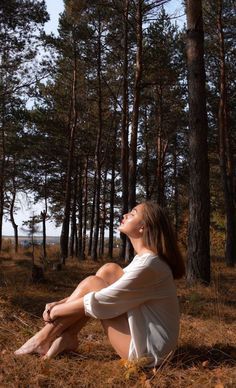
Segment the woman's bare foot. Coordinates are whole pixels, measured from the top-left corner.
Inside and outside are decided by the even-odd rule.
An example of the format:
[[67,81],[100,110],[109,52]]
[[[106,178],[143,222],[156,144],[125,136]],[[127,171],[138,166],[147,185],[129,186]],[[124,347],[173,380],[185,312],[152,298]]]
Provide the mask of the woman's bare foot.
[[43,342],[40,338],[39,333],[37,333],[18,349],[13,353],[17,356],[29,354],[36,353],[40,355],[45,355],[49,349],[51,345],[51,343],[47,342]]
[[54,340],[54,341],[49,349],[43,358],[44,360],[53,358],[64,351],[73,351],[77,349],[78,348],[78,344],[79,342],[76,334],[72,334],[66,331],[61,335],[61,336]]

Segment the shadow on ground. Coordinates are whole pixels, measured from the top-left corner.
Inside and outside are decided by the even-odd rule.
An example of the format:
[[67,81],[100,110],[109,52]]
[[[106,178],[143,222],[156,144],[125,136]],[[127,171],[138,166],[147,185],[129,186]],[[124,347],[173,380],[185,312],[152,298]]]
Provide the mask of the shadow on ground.
[[217,343],[212,347],[204,346],[194,347],[190,345],[183,346],[178,348],[171,362],[172,363],[180,365],[184,368],[187,368],[195,366],[199,366],[199,364],[205,365],[209,368],[213,368],[218,367],[223,364],[227,364],[227,366],[236,366],[236,347],[234,346]]

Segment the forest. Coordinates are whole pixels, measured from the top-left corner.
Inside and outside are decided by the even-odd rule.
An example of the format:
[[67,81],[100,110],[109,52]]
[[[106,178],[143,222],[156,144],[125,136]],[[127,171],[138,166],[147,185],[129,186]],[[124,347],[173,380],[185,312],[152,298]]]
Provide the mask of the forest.
[[[212,291],[217,283],[222,291],[234,292],[236,252],[236,89],[235,78],[236,7],[235,0],[199,1],[189,0],[181,2],[186,16],[186,25],[180,25],[177,17],[168,14],[163,5],[173,0],[64,0],[64,9],[59,18],[58,35],[45,33],[44,25],[50,18],[44,0],[2,0],[0,6],[0,273],[2,288],[12,286],[11,276],[19,274],[15,268],[9,276],[3,262],[10,254],[24,266],[24,251],[19,242],[19,228],[15,219],[19,206],[20,194],[44,204],[42,211],[23,222],[33,240],[39,227],[43,230],[42,248],[34,247],[25,250],[30,264],[26,266],[33,276],[38,268],[47,274],[47,267],[51,273],[47,290],[51,299],[58,288],[61,295],[65,290],[57,286],[57,281],[75,285],[75,278],[91,271],[104,261],[130,262],[134,253],[126,237],[117,233],[117,228],[123,215],[143,200],[151,200],[167,208],[186,261],[186,278],[181,284],[187,324],[193,308],[195,317],[199,316],[204,301],[203,292],[213,301]],[[210,387],[233,387],[233,369],[222,371],[228,383],[222,383],[220,372],[201,383],[202,373],[195,384],[178,375],[172,364],[169,381],[163,373],[161,386]],[[28,322],[40,314],[46,296],[38,296],[39,304],[31,312],[23,292],[21,302],[17,294],[17,285],[10,299],[18,305],[18,320],[29,332]],[[155,376],[145,378],[142,371],[130,368],[125,373],[126,384],[120,382],[120,375],[108,384],[107,375],[101,386],[152,386]],[[63,378],[59,369],[53,370],[62,380],[48,382],[50,366],[40,366],[37,379],[31,386],[63,386]],[[47,242],[47,223],[50,219],[61,226],[60,244],[56,254]],[[236,348],[220,348],[217,359],[211,351],[213,338],[210,339],[208,352],[216,363],[226,361],[220,356],[227,354],[226,360],[231,368]],[[14,239],[9,248],[3,237],[3,225],[7,219],[11,222]],[[9,373],[4,386],[27,386],[11,378]],[[201,368],[206,369],[205,350],[199,353]],[[105,363],[114,365],[114,361],[105,349]],[[226,294],[220,302],[217,298],[211,303],[215,314],[216,304],[226,300]],[[225,324],[229,332],[233,320],[232,316]],[[87,379],[79,386],[94,386]],[[53,260],[53,267],[64,270],[57,273],[50,268]],[[185,338],[184,352],[190,338]],[[22,286],[25,278],[18,275]],[[72,373],[74,366],[72,358],[70,366]],[[195,327],[191,316],[190,327]],[[232,342],[226,338],[226,347]],[[224,274],[220,284],[220,271]],[[6,336],[1,339],[5,347]]]

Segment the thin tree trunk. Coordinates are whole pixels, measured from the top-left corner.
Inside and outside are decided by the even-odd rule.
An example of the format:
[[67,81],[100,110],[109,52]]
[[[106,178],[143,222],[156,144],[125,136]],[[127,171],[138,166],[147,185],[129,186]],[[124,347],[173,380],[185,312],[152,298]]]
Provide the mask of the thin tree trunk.
[[149,159],[150,161],[149,152],[148,132],[147,113],[147,109],[145,106],[144,117],[144,133],[143,137],[144,149],[144,163],[143,161],[144,169],[144,175],[143,173],[145,192],[145,196],[146,200],[149,200],[150,198],[150,185],[149,166]]
[[83,187],[84,197],[83,216],[83,226],[82,245],[82,254],[81,258],[84,260],[86,256],[85,254],[86,248],[87,234],[86,236],[87,228],[87,211],[88,193],[88,157],[86,157],[86,159],[84,167],[84,174]]
[[102,257],[104,254],[105,233],[106,214],[106,201],[107,183],[107,169],[104,174],[103,194],[102,197],[103,198],[102,203],[101,225],[100,226],[100,235],[99,252],[99,257]]
[[157,113],[157,118],[156,120],[158,124],[157,135],[157,201],[161,206],[165,206],[165,168],[164,170],[165,162],[165,158],[168,146],[168,141],[164,139],[163,120],[163,92],[161,84],[159,87],[159,91],[158,95],[159,105]]
[[95,212],[95,220],[94,231],[92,251],[91,256],[94,261],[97,261],[98,257],[97,255],[98,239],[99,235],[100,217],[100,202],[101,180],[101,165],[100,158],[101,140],[103,123],[102,118],[102,96],[101,73],[101,28],[100,11],[99,14],[98,37],[98,54],[97,67],[98,89],[98,115],[99,119],[96,145],[95,156],[95,160],[96,178],[97,176],[96,185],[96,189]]
[[187,280],[191,283],[198,281],[208,285],[210,281],[210,259],[209,236],[209,221],[210,211],[208,151],[207,139],[208,127],[206,109],[205,76],[204,59],[204,36],[202,14],[202,1],[191,0],[187,0],[187,58],[188,78],[189,100],[189,170],[190,174],[189,191],[189,224],[188,249]]
[[93,192],[93,198],[91,211],[90,226],[90,234],[89,241],[88,252],[88,256],[91,256],[92,249],[93,243],[93,236],[94,224],[95,210],[96,192],[96,180],[97,182],[96,174],[96,170],[95,173],[94,177]]
[[61,260],[62,264],[65,264],[65,261],[68,255],[69,228],[70,221],[71,203],[71,179],[73,170],[74,152],[74,142],[77,123],[77,118],[78,114],[77,107],[77,55],[76,51],[75,42],[74,43],[74,56],[73,73],[72,96],[72,108],[73,120],[70,133],[69,148],[68,162],[66,178],[66,188],[65,201],[64,216],[63,220],[60,240],[61,256]]
[[113,146],[112,168],[111,177],[111,181],[110,186],[111,184],[110,193],[110,204],[109,225],[109,235],[108,252],[108,256],[111,260],[113,257],[113,251],[114,231],[114,212],[115,192],[115,177],[116,157],[116,152],[117,146],[116,148],[117,134],[117,127],[115,122]]
[[12,197],[10,205],[10,220],[12,224],[14,232],[15,248],[15,253],[19,252],[18,251],[18,226],[15,221],[14,216],[14,209],[16,197],[16,190],[15,177],[16,173],[15,168],[15,157],[13,160],[13,164],[12,181]]
[[[128,147],[128,18],[129,4],[129,0],[124,0],[123,26],[124,32],[124,46],[123,69],[123,86],[122,97],[123,103],[122,114],[121,137],[121,170],[122,192],[122,215],[128,213],[128,152],[129,154]],[[120,257],[125,259],[126,246],[127,240],[126,235],[121,233],[121,242]]]
[[[13,183],[13,187],[12,198],[10,206],[10,220],[12,224],[14,232],[15,248],[15,253],[19,252],[18,251],[18,226],[15,221],[14,216],[14,210],[16,195],[15,177],[13,175],[13,180],[12,178]],[[14,161],[14,166],[15,164],[15,159]]]
[[134,98],[132,118],[131,133],[130,153],[129,158],[129,207],[130,209],[134,207],[136,203],[136,189],[137,157],[137,136],[139,115],[140,99],[140,88],[142,72],[142,7],[143,1],[139,0],[137,1],[136,24],[136,36],[137,40],[136,63],[136,67],[134,89]]
[[80,166],[79,179],[78,186],[79,184],[78,191],[78,208],[79,212],[78,227],[77,248],[77,255],[81,261],[83,258],[83,212],[83,170],[82,166]]
[[47,196],[47,173],[45,173],[44,190],[44,209],[41,213],[42,218],[43,222],[43,259],[46,264],[47,258],[47,239],[46,222],[48,213]]
[[[136,185],[137,163],[137,137],[139,116],[141,80],[142,74],[142,41],[143,37],[142,24],[142,11],[143,0],[137,0],[136,23],[136,37],[137,41],[136,62],[136,66],[134,88],[134,98],[132,118],[131,131],[130,153],[129,156],[129,208],[131,209],[135,206],[136,202]],[[129,257],[125,259],[130,260],[134,253],[133,247],[129,243]]]
[[[77,196],[78,176],[78,163],[76,163],[76,170],[74,175],[73,188],[73,202],[71,210],[71,227],[70,246],[70,256],[73,257],[78,255],[78,246],[77,227]],[[76,250],[76,245],[77,245],[77,249]],[[76,243],[77,240],[77,244]]]
[[225,254],[226,264],[229,266],[234,266],[236,259],[236,224],[234,198],[233,169],[233,164],[231,146],[231,138],[228,123],[227,89],[226,78],[225,53],[224,40],[224,36],[222,20],[222,0],[218,0],[218,16],[217,21],[220,55],[220,97],[218,114],[219,136],[219,151],[221,173],[223,185],[226,220],[226,235]]
[[175,228],[176,236],[178,235],[179,219],[179,197],[178,178],[178,153],[177,146],[178,142],[177,141],[177,134],[175,134],[174,146],[173,157],[173,175],[174,195],[174,217],[175,221],[174,224]]
[[3,100],[2,104],[2,108],[1,127],[0,148],[1,157],[0,164],[1,162],[0,169],[0,252],[2,249],[2,228],[3,224],[4,206],[4,201],[5,181],[5,157],[6,159],[5,150],[5,128],[4,130],[5,122],[5,103]]
[[46,222],[47,214],[46,210],[42,210],[44,211],[41,211],[42,224],[43,228],[43,260],[46,265],[47,256],[46,243]]

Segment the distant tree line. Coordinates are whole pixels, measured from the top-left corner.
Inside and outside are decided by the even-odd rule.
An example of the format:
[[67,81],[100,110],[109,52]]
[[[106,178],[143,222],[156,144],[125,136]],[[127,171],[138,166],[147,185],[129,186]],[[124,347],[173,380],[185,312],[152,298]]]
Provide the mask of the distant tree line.
[[[188,242],[187,277],[190,282],[198,280],[208,284],[210,280],[210,226],[217,228],[223,225],[225,229],[225,256],[227,265],[234,265],[236,258],[235,200],[236,196],[235,155],[236,145],[235,62],[236,58],[235,41],[235,0],[203,1],[186,0],[187,27],[180,28],[163,9],[164,0],[113,0],[94,1],[64,0],[64,12],[60,15],[58,36],[44,34],[43,25],[49,19],[44,0],[2,0],[0,6],[0,227],[0,250],[2,246],[2,227],[5,217],[9,218],[14,229],[16,251],[18,244],[18,226],[14,220],[17,209],[17,195],[22,192],[33,194],[35,202],[43,201],[44,207],[37,221],[43,224],[44,252],[46,257],[46,220],[50,218],[62,226],[60,241],[61,261],[64,265],[68,256],[75,256],[82,260],[89,256],[95,260],[104,255],[105,233],[109,239],[107,255],[112,259],[114,229],[122,215],[141,200],[151,199],[168,208],[179,238],[184,224],[188,223]],[[120,256],[128,261],[133,252],[122,235]]]

